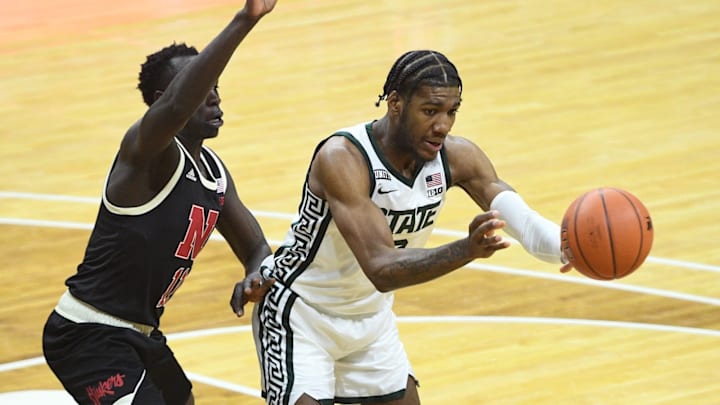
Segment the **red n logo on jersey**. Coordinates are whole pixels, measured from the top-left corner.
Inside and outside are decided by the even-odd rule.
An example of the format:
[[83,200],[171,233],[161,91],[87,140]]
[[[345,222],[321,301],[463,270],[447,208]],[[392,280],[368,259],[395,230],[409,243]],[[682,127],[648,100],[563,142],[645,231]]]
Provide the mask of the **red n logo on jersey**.
[[189,223],[184,240],[180,242],[175,252],[175,256],[184,259],[192,258],[194,260],[209,238],[216,224],[219,215],[219,211],[210,210],[206,220],[204,208],[193,204],[189,216]]

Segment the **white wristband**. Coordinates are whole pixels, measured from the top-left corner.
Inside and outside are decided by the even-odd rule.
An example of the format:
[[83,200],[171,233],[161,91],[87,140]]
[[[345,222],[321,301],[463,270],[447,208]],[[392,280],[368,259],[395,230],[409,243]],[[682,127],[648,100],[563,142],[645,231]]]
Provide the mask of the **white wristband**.
[[273,277],[272,275],[275,267],[274,259],[274,255],[272,253],[262,260],[259,271],[264,281]]
[[500,218],[506,222],[504,231],[517,240],[531,254],[541,260],[551,263],[563,263],[561,252],[560,229],[559,225],[543,217],[529,207],[518,193],[506,190],[499,193],[492,201],[490,205],[491,209],[499,211]]

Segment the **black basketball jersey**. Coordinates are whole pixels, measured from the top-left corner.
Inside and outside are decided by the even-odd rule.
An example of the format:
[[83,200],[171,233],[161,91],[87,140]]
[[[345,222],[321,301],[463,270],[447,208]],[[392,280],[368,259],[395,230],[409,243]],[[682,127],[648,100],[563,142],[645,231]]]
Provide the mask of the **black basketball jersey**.
[[[83,261],[78,267],[77,273],[65,281],[72,295],[102,311],[127,320],[157,327],[165,304],[188,276],[195,258],[211,235],[223,205],[226,185],[226,175],[219,158],[208,148],[203,145],[200,162],[196,163],[182,145],[176,141],[181,152],[178,166],[168,183],[151,201],[137,207],[117,207],[107,199],[107,179],[103,191],[103,196],[94,228],[90,237]],[[213,179],[204,178],[196,164],[202,164]]]

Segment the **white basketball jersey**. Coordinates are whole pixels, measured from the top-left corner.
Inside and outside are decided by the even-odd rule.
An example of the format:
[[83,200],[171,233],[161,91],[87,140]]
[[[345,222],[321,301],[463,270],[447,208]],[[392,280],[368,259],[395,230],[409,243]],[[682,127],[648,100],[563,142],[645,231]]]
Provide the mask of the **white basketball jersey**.
[[[393,293],[380,293],[367,278],[333,221],[327,202],[310,192],[306,178],[298,214],[280,248],[276,251],[272,275],[280,283],[294,292],[304,301],[322,312],[347,316],[362,316],[376,313],[392,306]],[[353,142],[366,158],[371,186],[370,196],[385,215],[397,248],[423,247],[431,234],[437,216],[442,208],[450,179],[444,148],[435,159],[421,166],[412,178],[406,178],[388,164],[375,144],[371,132],[371,123],[363,123],[337,132],[331,136],[344,136]]]

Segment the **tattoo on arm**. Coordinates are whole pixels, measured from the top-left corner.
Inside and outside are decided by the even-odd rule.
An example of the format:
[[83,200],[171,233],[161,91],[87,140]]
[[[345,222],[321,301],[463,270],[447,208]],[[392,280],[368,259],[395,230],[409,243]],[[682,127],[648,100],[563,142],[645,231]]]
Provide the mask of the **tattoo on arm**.
[[472,260],[468,257],[467,240],[460,240],[446,245],[430,249],[400,249],[401,256],[392,261],[383,271],[382,284],[388,291],[399,288],[422,283],[435,279],[451,272],[463,266]]

